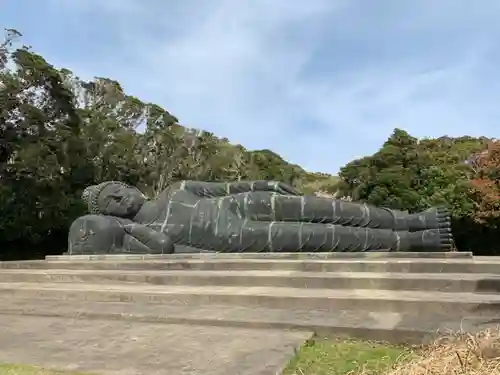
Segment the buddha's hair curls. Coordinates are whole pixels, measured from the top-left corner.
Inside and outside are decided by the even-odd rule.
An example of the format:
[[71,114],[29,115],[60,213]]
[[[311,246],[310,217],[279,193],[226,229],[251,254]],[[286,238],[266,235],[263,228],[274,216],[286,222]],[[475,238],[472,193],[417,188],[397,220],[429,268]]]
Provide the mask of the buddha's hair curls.
[[92,185],[84,189],[81,197],[87,205],[88,210],[90,214],[102,214],[101,210],[99,207],[99,196],[103,189],[110,185],[114,184],[119,185],[125,188],[135,188],[128,185],[122,182],[118,181],[107,181],[96,185]]

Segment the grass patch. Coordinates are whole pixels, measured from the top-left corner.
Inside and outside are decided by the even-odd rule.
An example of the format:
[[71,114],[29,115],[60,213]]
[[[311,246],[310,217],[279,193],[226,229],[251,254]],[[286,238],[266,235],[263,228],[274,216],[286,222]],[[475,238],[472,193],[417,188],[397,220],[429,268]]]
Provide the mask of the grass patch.
[[312,340],[300,349],[285,371],[284,375],[412,375],[500,375],[500,328],[483,331],[473,335],[465,332],[450,333],[440,336],[434,343],[418,348],[409,349],[382,344],[351,340],[346,341],[332,340]]
[[0,364],[0,375],[91,375],[89,374],[85,374],[77,372],[61,371],[50,370],[38,367],[30,366],[18,365]]
[[283,375],[340,375],[356,373],[373,374],[381,374],[395,367],[396,363],[402,363],[409,360],[412,355],[411,351],[402,347],[391,346],[378,343],[374,343],[363,341],[349,340],[345,341],[321,339],[314,339],[301,348],[294,359],[290,363]]

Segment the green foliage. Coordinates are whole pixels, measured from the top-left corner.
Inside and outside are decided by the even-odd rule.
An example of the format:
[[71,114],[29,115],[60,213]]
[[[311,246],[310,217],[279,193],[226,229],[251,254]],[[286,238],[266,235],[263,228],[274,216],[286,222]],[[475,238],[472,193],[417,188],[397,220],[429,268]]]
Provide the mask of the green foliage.
[[486,229],[473,223],[477,210],[477,193],[471,185],[471,180],[474,176],[474,170],[468,162],[471,156],[485,148],[488,142],[487,138],[460,137],[456,138],[446,137],[418,140],[400,129],[395,129],[392,135],[374,155],[353,161],[340,170],[342,181],[340,185],[344,195],[350,196],[354,199],[381,206],[413,212],[421,211],[432,206],[447,206],[451,211],[454,222],[454,231],[457,247],[464,250],[475,250],[479,247],[485,249],[486,242],[491,242],[483,235],[484,242],[479,246],[473,238]]
[[393,134],[377,153],[370,157],[355,161],[342,168],[340,175],[347,184],[349,190],[354,200],[363,200],[379,206],[385,206],[398,209],[406,209],[420,206],[420,198],[417,189],[420,184],[420,168],[423,161],[417,151],[418,141],[402,130],[396,129]]
[[71,222],[86,211],[80,200],[80,194],[86,186],[106,180],[120,180],[136,186],[153,198],[171,183],[179,179],[220,180],[266,179],[297,183],[309,175],[298,166],[291,165],[269,150],[249,151],[240,145],[234,146],[210,133],[181,126],[177,118],[157,104],[143,102],[137,98],[126,94],[119,83],[108,78],[98,77],[91,81],[82,80],[67,69],[57,69],[29,48],[16,44],[22,35],[14,30],[7,30],[5,40],[0,46],[0,216],[2,220],[0,224],[0,258],[44,256],[48,251],[58,253],[65,251],[67,230]]
[[344,183],[343,187],[345,194],[350,195],[355,199],[365,201],[376,205],[411,211],[418,211],[435,205],[446,205],[451,208],[454,216],[461,217],[472,214],[474,206],[469,181],[472,175],[472,171],[466,161],[472,154],[484,148],[486,139],[466,137],[456,138],[443,137],[436,139],[425,139],[420,141],[399,129],[395,129],[393,133],[377,153],[372,156],[353,161],[341,169],[340,175]]
[[4,42],[0,44],[0,218],[0,258],[32,257],[65,251],[68,225],[85,211],[79,196],[86,186],[106,180],[120,180],[138,187],[152,198],[177,179],[189,179],[213,181],[267,179],[289,183],[309,194],[317,193],[349,197],[376,205],[415,212],[436,205],[450,206],[455,222],[455,235],[460,249],[480,248],[491,252],[498,240],[485,240],[484,232],[498,227],[498,181],[500,174],[498,149],[491,150],[486,164],[478,165],[475,156],[487,146],[489,139],[468,137],[419,140],[398,128],[374,155],[350,162],[342,169],[339,177],[318,173],[308,173],[298,166],[289,163],[271,150],[248,151],[242,145],[233,145],[211,133],[184,127],[175,116],[156,104],[144,102],[126,93],[118,82],[101,76],[86,82],[66,69],[58,69],[27,47],[17,45],[21,34],[14,30],[7,30]]
[[64,84],[58,71],[40,56],[31,52],[25,46],[12,51],[11,32],[9,32],[1,60],[9,63],[3,65],[0,71],[0,132],[2,136],[2,148],[0,164],[1,195],[0,216],[3,220],[0,224],[0,238],[7,242],[21,241],[36,244],[43,240],[44,235],[66,227],[66,223],[73,215],[78,204],[74,200],[74,193],[69,190],[72,186],[70,176],[72,172],[79,174],[80,156],[83,151],[82,143],[78,141],[80,126],[80,120],[74,105],[73,97]]
[[302,177],[301,181],[298,184],[300,188],[304,193],[309,195],[319,193],[327,194],[333,196],[341,193],[341,186],[342,180],[337,176],[333,176],[328,174],[322,173],[310,173]]

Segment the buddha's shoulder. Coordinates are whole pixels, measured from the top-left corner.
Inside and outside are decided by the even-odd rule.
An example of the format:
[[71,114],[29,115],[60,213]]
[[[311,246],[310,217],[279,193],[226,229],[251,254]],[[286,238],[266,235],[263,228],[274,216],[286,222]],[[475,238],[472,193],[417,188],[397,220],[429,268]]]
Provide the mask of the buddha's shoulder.
[[168,187],[166,187],[160,195],[158,200],[171,199],[177,197],[182,197],[188,195],[193,195],[189,188],[190,180],[182,180],[176,181],[171,183]]

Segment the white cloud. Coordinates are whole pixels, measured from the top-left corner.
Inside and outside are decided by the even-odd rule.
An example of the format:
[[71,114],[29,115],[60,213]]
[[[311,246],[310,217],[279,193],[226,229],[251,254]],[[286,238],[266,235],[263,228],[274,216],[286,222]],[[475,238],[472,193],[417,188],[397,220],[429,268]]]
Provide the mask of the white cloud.
[[500,4],[493,0],[485,0],[475,6],[466,0],[421,1],[413,3],[396,0],[233,0],[178,0],[142,2],[138,0],[47,0],[52,17],[64,17],[66,38],[92,31],[101,36],[82,48],[82,56],[65,54],[63,45],[45,50],[51,60],[73,69],[82,75],[110,76],[122,82],[132,94],[162,105],[188,126],[201,127],[251,148],[270,148],[291,161],[312,170],[334,172],[351,159],[374,152],[397,125],[418,136],[461,135],[465,134],[499,136],[494,126],[499,113],[494,99],[500,92],[496,45],[500,32],[497,20],[500,15]]

